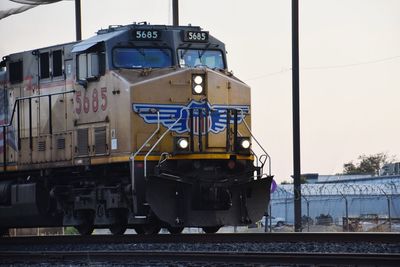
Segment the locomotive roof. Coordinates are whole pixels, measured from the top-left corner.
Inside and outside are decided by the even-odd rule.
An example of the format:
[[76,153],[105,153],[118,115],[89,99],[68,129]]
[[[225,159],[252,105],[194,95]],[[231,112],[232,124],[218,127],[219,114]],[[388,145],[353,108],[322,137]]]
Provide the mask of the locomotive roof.
[[108,28],[104,29],[100,29],[97,33],[98,35],[117,31],[123,31],[135,29],[147,29],[168,30],[195,30],[200,31],[202,27],[189,25],[185,26],[180,26],[160,25],[152,25],[145,22],[141,23],[136,23],[128,25],[110,25]]
[[[132,41],[132,33],[136,30],[145,30],[149,31],[154,30],[162,32],[168,32],[171,34],[167,34],[161,38],[156,40],[146,40],[154,44],[154,41],[161,41],[165,43],[176,44],[173,46],[177,46],[179,41],[177,40],[176,35],[179,34],[183,31],[195,31],[197,32],[203,30],[198,26],[194,26],[190,25],[186,26],[178,26],[156,25],[152,25],[145,23],[138,23],[140,24],[120,25],[111,25],[106,29],[102,29],[97,32],[97,35],[94,36],[75,44],[71,52],[79,53],[84,51],[94,46],[99,43],[104,42],[108,42],[113,45],[117,44],[121,44],[128,41]],[[210,42],[218,45],[222,49],[224,48],[224,44],[215,38],[210,35]],[[139,40],[143,44],[145,40]]]

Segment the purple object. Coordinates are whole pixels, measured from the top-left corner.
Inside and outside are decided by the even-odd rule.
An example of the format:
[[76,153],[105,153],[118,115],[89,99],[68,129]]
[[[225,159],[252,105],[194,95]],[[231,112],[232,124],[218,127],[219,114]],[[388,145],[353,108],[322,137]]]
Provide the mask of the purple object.
[[271,190],[270,188],[271,193],[274,193],[275,189],[276,191],[277,185],[274,179],[273,178],[271,185]]

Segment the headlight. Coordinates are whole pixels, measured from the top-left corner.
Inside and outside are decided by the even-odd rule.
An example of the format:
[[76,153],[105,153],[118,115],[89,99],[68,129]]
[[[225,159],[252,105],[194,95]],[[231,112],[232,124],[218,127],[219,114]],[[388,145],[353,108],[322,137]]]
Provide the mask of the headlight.
[[237,137],[236,142],[235,148],[238,153],[250,153],[251,142],[251,138],[249,137]]
[[247,139],[245,139],[241,141],[241,146],[243,149],[247,149],[249,148],[251,144],[249,140]]
[[178,137],[180,136],[176,137],[175,136],[174,141],[175,151],[178,152],[189,151],[190,142],[188,137]]
[[203,82],[203,77],[199,75],[198,75],[194,77],[194,83],[197,85],[201,85]]
[[195,74],[193,75],[192,76],[192,94],[197,95],[205,94],[205,76],[203,75]]
[[202,85],[195,85],[194,88],[194,92],[197,94],[201,94],[203,92],[203,88]]
[[179,139],[177,143],[179,147],[179,148],[184,149],[188,148],[189,143],[187,139],[183,138]]

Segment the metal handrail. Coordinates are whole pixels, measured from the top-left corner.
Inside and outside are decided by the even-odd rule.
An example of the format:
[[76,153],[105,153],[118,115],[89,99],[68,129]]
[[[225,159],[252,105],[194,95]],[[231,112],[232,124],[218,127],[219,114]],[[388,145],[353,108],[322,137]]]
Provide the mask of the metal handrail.
[[12,125],[13,118],[14,118],[15,111],[19,101],[24,100],[32,99],[36,98],[47,97],[57,95],[72,93],[75,93],[75,90],[69,90],[71,91],[60,92],[49,94],[38,95],[34,96],[22,97],[17,97],[14,102],[13,109],[13,113],[12,111],[11,117],[8,124],[4,124],[0,125],[0,127],[8,127]]
[[[247,123],[244,118],[243,113],[243,109],[237,108],[235,109],[241,112],[241,117],[243,118],[243,122],[245,125],[251,136],[256,142],[261,149],[262,149],[265,154],[266,158],[267,161],[268,159],[269,164],[269,168],[268,172],[270,177],[271,175],[271,158],[269,154],[266,151],[261,145],[257,139],[256,139]],[[260,159],[260,161],[262,157],[261,155]],[[262,166],[264,165],[263,163]]]
[[132,163],[131,170],[131,177],[132,191],[133,196],[134,194],[135,188],[134,184],[135,168],[134,162],[135,158],[141,151],[149,142],[155,135],[160,129],[160,113],[161,112],[157,111],[157,128],[150,136],[142,145],[136,152],[131,154],[130,159]]
[[149,155],[160,142],[169,131],[182,119],[183,115],[183,111],[186,111],[190,108],[186,107],[181,109],[179,118],[164,132],[152,147],[145,156],[144,161],[144,177],[146,180],[147,176],[147,158]]
[[[30,119],[29,117],[30,124],[29,128],[30,134],[30,146],[32,150],[32,136],[31,113],[32,112],[31,105],[31,100],[35,98],[49,97],[49,130],[51,135],[52,133],[52,124],[51,101],[51,97],[55,95],[64,95],[70,93],[74,93],[77,91],[73,90],[69,90],[71,91],[60,92],[49,94],[38,95],[32,96],[22,97],[18,97],[15,99],[12,112],[11,117],[8,121],[8,123],[4,123],[0,125],[1,128],[3,128],[4,142],[3,160],[3,164],[4,170],[6,170],[7,162],[7,155],[6,151],[7,143],[7,128],[13,125],[14,115],[15,117],[15,112],[18,106],[18,124],[20,119],[19,116],[19,102],[23,100],[29,100],[29,113]],[[20,148],[20,125],[18,125],[18,130],[17,128],[18,134],[18,151]]]

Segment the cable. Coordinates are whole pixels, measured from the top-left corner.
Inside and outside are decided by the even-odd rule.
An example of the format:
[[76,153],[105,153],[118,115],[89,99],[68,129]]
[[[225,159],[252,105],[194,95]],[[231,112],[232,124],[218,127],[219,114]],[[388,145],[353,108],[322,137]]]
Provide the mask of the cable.
[[341,68],[357,66],[364,65],[373,64],[388,61],[400,58],[400,56],[395,56],[391,57],[380,59],[369,61],[362,62],[358,63],[346,64],[341,65],[325,66],[309,67],[301,68],[304,70],[313,70],[326,69],[330,69]]
[[[398,59],[400,58],[400,54],[399,56],[396,56],[385,58],[369,61],[362,62],[358,63],[344,64],[340,65],[324,66],[308,67],[300,68],[300,70],[307,70],[305,71],[313,70],[317,70],[334,69],[352,67],[356,66],[374,64],[393,60]],[[273,72],[262,75],[247,79],[244,79],[244,81],[250,81],[265,78],[267,77],[285,73],[286,72],[293,70],[290,66],[289,68],[284,68],[280,71]]]

